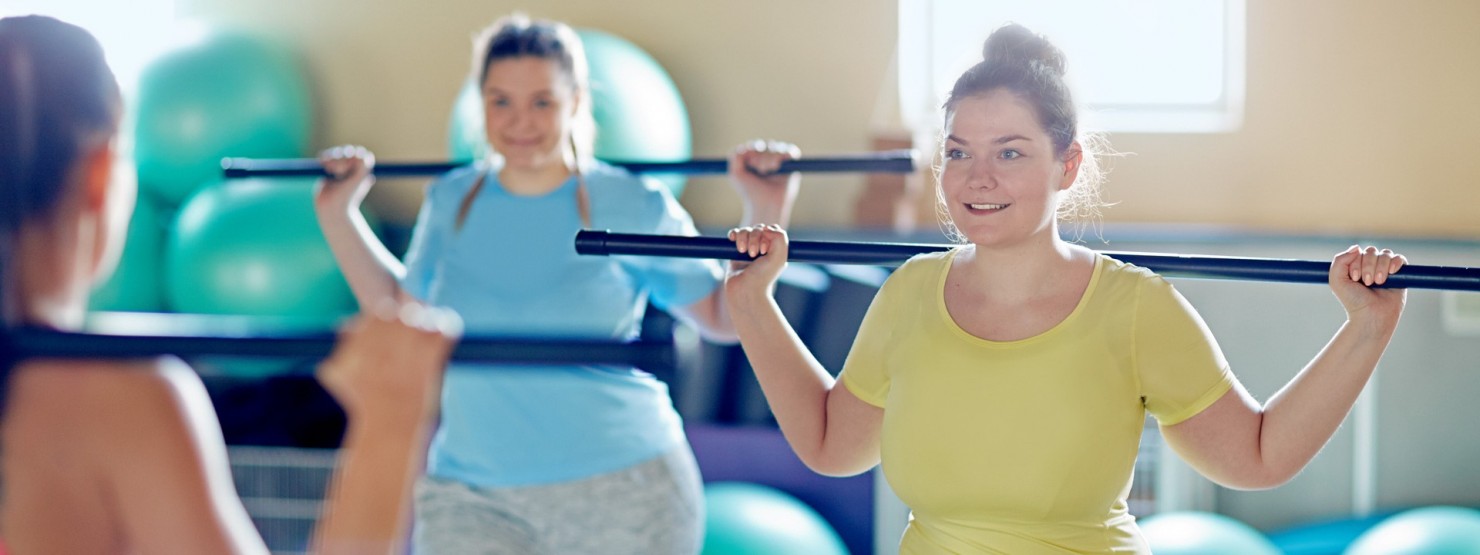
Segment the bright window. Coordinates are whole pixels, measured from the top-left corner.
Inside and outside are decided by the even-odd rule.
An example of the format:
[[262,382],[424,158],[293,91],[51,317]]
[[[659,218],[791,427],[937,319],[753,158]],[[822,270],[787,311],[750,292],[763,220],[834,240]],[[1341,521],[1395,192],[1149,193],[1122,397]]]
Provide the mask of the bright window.
[[0,16],[37,14],[51,16],[85,28],[95,36],[102,45],[110,65],[126,94],[134,90],[145,64],[174,42],[178,31],[175,0],[6,0],[0,7]]
[[1066,52],[1069,76],[1080,103],[1089,109],[1084,118],[1088,127],[1111,132],[1220,132],[1236,130],[1242,121],[1244,86],[1244,0],[1110,0],[1087,2],[1080,0],[901,0],[899,47],[900,97],[905,123],[931,122],[957,76],[980,59],[981,45],[990,32],[1005,22],[1017,22],[1046,36]]

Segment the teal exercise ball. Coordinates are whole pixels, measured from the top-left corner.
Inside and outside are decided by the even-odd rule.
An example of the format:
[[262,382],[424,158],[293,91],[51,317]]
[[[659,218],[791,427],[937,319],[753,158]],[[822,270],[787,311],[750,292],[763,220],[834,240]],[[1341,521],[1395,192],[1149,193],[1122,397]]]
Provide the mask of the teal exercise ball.
[[1408,510],[1392,516],[1370,529],[1347,548],[1343,555],[1471,555],[1480,554],[1480,511],[1467,508],[1444,506],[1436,506]]
[[1158,555],[1281,555],[1281,551],[1261,533],[1244,523],[1222,515],[1202,512],[1187,511],[1156,514],[1139,524],[1152,552]]
[[202,39],[176,47],[147,65],[139,81],[135,114],[134,149],[141,190],[171,205],[178,205],[200,187],[220,179],[222,157],[279,158],[307,155],[312,131],[311,94],[300,67],[289,51],[244,33],[220,31],[206,34]]
[[149,198],[141,197],[137,200],[126,234],[126,241],[118,263],[111,276],[91,293],[89,309],[93,311],[159,312],[166,309],[163,272],[163,251],[169,221],[168,212]]
[[[578,29],[589,63],[593,115],[596,125],[594,155],[599,159],[625,161],[683,161],[692,158],[692,139],[689,118],[680,93],[666,70],[649,54],[629,41],[605,32],[589,29]],[[449,153],[453,159],[464,160],[477,158],[487,151],[480,88],[470,79],[464,86],[455,102],[449,128]],[[682,191],[686,178],[676,175],[654,175],[677,197]]]
[[182,206],[171,230],[166,249],[166,280],[169,303],[177,312],[252,315],[330,322],[354,311],[357,305],[317,223],[312,204],[312,179],[269,180],[250,179],[219,182],[200,191]]
[[715,482],[705,486],[706,526],[702,555],[746,555],[755,554],[784,555],[847,555],[848,551],[841,538],[817,512],[801,501],[779,490],[758,484],[739,482]]
[[488,153],[489,148],[486,136],[481,91],[471,77],[464,84],[455,100],[449,124],[448,145],[449,155],[452,160],[466,161],[479,159]]
[[[253,323],[274,329],[323,329],[334,325],[358,307],[317,223],[312,206],[312,179],[248,179],[217,182],[199,191],[182,206],[168,235],[165,252],[165,286],[170,306],[178,312],[250,316]],[[305,362],[282,359],[250,359],[231,357],[215,357],[194,361],[202,372],[254,380],[274,376]]]

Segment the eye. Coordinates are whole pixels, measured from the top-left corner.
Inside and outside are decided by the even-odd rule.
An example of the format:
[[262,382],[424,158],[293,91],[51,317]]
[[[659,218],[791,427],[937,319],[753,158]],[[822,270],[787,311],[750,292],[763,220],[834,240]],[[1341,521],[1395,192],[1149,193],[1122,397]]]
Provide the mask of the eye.
[[495,107],[501,108],[505,108],[510,106],[510,99],[503,97],[495,97],[497,98],[492,98],[487,101],[488,105]]
[[949,160],[962,160],[969,157],[962,149],[956,148],[948,148],[945,153],[945,157]]
[[999,158],[1006,160],[1011,160],[1019,158],[1023,156],[1021,152],[1014,149],[1005,149],[1000,153]]
[[538,109],[543,109],[551,107],[554,103],[548,99],[538,99],[534,101],[534,106]]

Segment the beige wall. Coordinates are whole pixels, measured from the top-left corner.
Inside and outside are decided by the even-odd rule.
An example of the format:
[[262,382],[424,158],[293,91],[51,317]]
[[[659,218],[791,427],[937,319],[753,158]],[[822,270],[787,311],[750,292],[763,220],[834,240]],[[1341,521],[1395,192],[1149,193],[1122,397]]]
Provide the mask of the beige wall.
[[[1237,133],[1198,135],[1121,134],[1111,138],[1118,150],[1135,153],[1118,161],[1107,190],[1109,222],[1195,223],[1321,233],[1480,237],[1480,37],[1480,3],[1467,0],[1430,0],[1410,5],[1368,0],[1248,1],[1248,99],[1246,123]],[[721,155],[740,140],[760,136],[789,139],[815,155],[866,149],[879,93],[886,85],[896,32],[896,2],[885,0],[640,1],[578,0],[533,4],[460,0],[431,3],[389,0],[182,0],[186,14],[248,27],[292,45],[303,54],[321,95],[319,145],[356,141],[372,147],[383,160],[444,157],[449,108],[468,65],[470,33],[496,16],[515,9],[620,34],[649,51],[671,72],[687,103],[693,125],[696,156]],[[847,226],[861,178],[811,178],[800,199],[795,224],[800,227]],[[682,199],[702,225],[723,226],[738,219],[737,197],[719,180],[692,183]],[[386,186],[377,203],[407,217],[420,192],[413,186]]]
[[1238,133],[1203,135],[1121,135],[1112,138],[1117,148],[1137,154],[1119,163],[1108,188],[1109,198],[1121,203],[1108,212],[1114,221],[1214,223],[1267,229],[1367,235],[1392,234],[1480,238],[1480,45],[1480,3],[1467,0],[1434,0],[1402,4],[1372,0],[1324,0],[1312,1],[1248,0],[1246,123]]
[[[354,141],[373,148],[381,160],[446,157],[447,122],[451,104],[469,67],[471,34],[498,16],[514,10],[616,33],[644,48],[669,70],[686,102],[692,123],[695,156],[723,156],[737,143],[753,137],[783,138],[817,154],[861,151],[868,147],[868,124],[894,48],[896,5],[890,0],[720,1],[651,1],[569,0],[543,3],[453,0],[432,3],[400,0],[181,0],[186,14],[212,22],[229,21],[290,44],[301,52],[322,95],[320,145]],[[797,221],[812,225],[846,225],[858,178],[819,179],[798,211]],[[729,225],[739,219],[738,199],[723,179],[692,182],[682,199],[702,224]],[[413,204],[420,189],[409,185],[396,192]]]

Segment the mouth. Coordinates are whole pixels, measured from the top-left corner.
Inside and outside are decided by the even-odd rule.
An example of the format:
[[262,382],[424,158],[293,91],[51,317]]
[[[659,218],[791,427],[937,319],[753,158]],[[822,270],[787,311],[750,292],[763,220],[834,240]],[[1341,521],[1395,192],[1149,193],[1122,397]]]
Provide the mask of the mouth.
[[1010,204],[971,203],[964,203],[969,213],[978,215],[995,213],[1004,209],[1010,206]]
[[506,145],[518,147],[527,147],[538,146],[542,140],[538,138],[519,139],[506,137],[502,140]]

